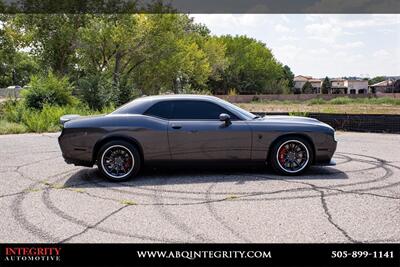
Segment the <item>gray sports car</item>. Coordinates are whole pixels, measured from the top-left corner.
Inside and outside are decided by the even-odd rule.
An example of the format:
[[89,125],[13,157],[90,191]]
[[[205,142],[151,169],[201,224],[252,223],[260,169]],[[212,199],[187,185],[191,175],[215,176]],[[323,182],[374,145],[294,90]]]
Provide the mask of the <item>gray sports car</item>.
[[125,105],[108,115],[89,117],[81,117],[77,115],[67,115],[60,118],[63,129],[59,138],[59,142],[65,162],[77,165],[91,167],[96,164],[103,175],[113,181],[124,181],[136,175],[142,166],[158,163],[217,163],[255,163],[268,164],[278,173],[284,175],[297,175],[305,171],[311,165],[333,165],[332,157],[336,149],[335,129],[313,118],[286,116],[270,116],[260,117],[253,114],[217,97],[193,95],[165,95],[139,98]]

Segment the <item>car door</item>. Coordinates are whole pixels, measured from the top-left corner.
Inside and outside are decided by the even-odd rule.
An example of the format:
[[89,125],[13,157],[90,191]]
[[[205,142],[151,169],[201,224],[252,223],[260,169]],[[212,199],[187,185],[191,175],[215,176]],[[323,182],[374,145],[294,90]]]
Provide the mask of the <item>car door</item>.
[[[219,105],[207,101],[185,100],[172,101],[172,110],[171,117],[169,121],[168,134],[171,156],[172,160],[249,160],[251,156],[251,132],[250,128],[245,121],[239,120],[236,116]],[[231,123],[227,124],[219,120],[219,116],[222,112],[231,116]]]

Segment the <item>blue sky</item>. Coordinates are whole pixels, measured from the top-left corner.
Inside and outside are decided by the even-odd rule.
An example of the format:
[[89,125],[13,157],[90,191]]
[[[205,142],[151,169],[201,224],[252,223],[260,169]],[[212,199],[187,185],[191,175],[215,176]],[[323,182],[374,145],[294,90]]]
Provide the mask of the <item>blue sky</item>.
[[350,15],[286,14],[193,14],[194,20],[204,24],[210,29],[212,34],[219,35],[227,34],[236,35],[246,35],[264,42],[273,52],[278,61],[290,66],[295,75],[310,75],[314,77],[339,77],[348,76],[371,77],[382,75],[395,76],[400,75],[400,14],[368,14]]

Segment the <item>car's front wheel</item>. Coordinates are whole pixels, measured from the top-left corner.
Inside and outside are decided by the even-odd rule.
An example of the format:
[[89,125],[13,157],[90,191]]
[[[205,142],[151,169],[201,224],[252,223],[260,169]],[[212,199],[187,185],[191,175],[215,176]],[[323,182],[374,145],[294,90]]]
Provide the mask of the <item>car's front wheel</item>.
[[303,138],[299,137],[285,137],[278,141],[272,148],[270,158],[270,162],[274,170],[280,174],[287,175],[298,175],[302,173],[307,170],[310,166],[313,160],[313,151],[311,145],[308,141]]
[[138,151],[136,147],[130,143],[125,141],[111,141],[102,146],[99,151],[97,158],[97,164],[100,171],[106,178],[112,181],[117,182],[125,181],[135,176],[139,172],[141,165],[141,159]]

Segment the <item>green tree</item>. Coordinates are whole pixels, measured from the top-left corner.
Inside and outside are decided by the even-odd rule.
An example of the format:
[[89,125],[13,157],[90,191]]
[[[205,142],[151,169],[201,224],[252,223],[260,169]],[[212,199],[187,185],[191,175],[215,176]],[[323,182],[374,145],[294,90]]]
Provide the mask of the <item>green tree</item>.
[[205,86],[208,78],[222,68],[220,62],[224,52],[217,46],[216,42],[204,40],[203,29],[200,34],[197,28],[192,25],[192,21],[187,15],[175,14],[124,14],[122,15],[91,15],[88,19],[88,23],[86,27],[80,29],[80,45],[78,52],[80,60],[78,65],[83,73],[96,73],[107,77],[111,80],[117,96],[117,103],[122,104],[136,95],[145,94],[156,94],[160,92],[170,91],[179,92],[180,88],[190,84],[199,87]]
[[308,81],[303,85],[302,89],[302,93],[305,94],[311,94],[313,93],[313,89],[312,84]]
[[288,86],[291,90],[294,86],[294,74],[291,70],[289,66],[285,65],[283,66],[284,78],[285,79],[288,81]]
[[323,82],[321,88],[321,93],[324,94],[328,94],[331,88],[331,84],[329,79],[330,78],[326,77]]
[[13,30],[10,26],[11,16],[2,15],[0,18],[0,81],[0,87],[6,87],[12,85],[18,85],[22,86],[26,85],[29,81],[29,76],[36,73],[38,71],[38,67],[33,57],[28,54],[28,53],[20,51],[20,41]]
[[[267,84],[272,81],[276,81],[284,78],[283,66],[273,57],[271,50],[267,48],[265,44],[254,39],[244,36],[237,36],[233,37],[228,35],[220,37],[223,41],[226,47],[226,55],[229,65],[222,75],[222,83],[223,91],[226,93],[229,88],[236,88],[240,94],[271,93]],[[212,89],[215,91],[216,87]]]
[[46,70],[50,69],[59,75],[66,75],[73,71],[77,60],[75,51],[79,44],[78,35],[78,30],[85,25],[85,15],[79,14],[20,14],[13,17],[11,23],[12,28],[20,40],[21,46],[28,47],[31,51],[30,53],[34,55],[39,61],[41,68]]
[[77,94],[91,109],[96,110],[100,110],[105,107],[113,103],[115,99],[111,82],[105,76],[90,74],[78,80],[77,87]]
[[381,82],[386,80],[386,77],[382,76],[378,76],[373,78],[369,80],[368,79],[368,83],[369,85],[373,85],[373,84]]

